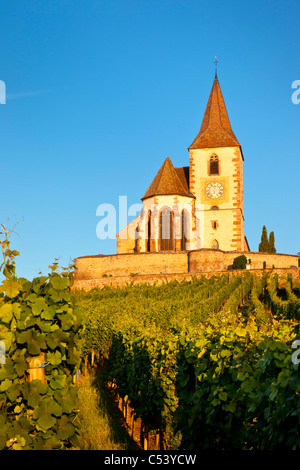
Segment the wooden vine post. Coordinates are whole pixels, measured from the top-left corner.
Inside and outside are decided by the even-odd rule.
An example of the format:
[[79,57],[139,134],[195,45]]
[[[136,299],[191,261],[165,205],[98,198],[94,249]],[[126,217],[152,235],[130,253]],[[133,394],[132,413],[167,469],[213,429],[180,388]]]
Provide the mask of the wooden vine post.
[[155,439],[155,450],[159,450],[160,448],[160,433],[158,432],[156,432]]
[[145,426],[143,426],[143,448],[144,450],[148,450],[148,436],[147,427]]
[[91,367],[94,367],[95,365],[95,351],[93,348],[91,351]]
[[45,354],[43,351],[39,356],[35,356],[31,358],[29,365],[28,374],[28,382],[30,382],[34,380],[40,380],[44,385],[45,383],[45,367],[41,366],[41,364],[45,363]]
[[[45,369],[42,365],[45,361],[45,353],[41,353],[39,356],[35,356],[30,359],[28,372],[28,376],[27,378],[28,382],[32,382],[34,380],[40,380],[44,385],[45,383]],[[27,417],[29,418],[31,417],[33,413],[33,409],[28,409],[27,412]]]

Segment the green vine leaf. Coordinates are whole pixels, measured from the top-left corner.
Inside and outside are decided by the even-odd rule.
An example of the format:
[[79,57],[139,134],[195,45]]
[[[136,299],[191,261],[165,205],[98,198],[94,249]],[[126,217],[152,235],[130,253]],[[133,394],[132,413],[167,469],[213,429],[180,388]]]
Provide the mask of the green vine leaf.
[[43,430],[48,430],[54,426],[56,422],[56,417],[61,416],[62,411],[60,405],[56,403],[54,399],[50,397],[43,399],[38,407],[36,407],[33,413],[33,419],[37,420],[38,427]]
[[0,292],[5,292],[5,295],[10,298],[12,298],[16,297],[19,293],[22,287],[19,282],[11,279],[7,279],[3,281],[1,286],[0,287]]
[[0,392],[2,392],[6,391],[11,387],[13,382],[11,382],[13,381],[7,378],[5,378],[0,384]]
[[75,428],[73,424],[69,422],[67,415],[63,415],[61,419],[58,420],[57,438],[63,440],[63,441],[67,439],[68,439],[75,434]]
[[47,305],[44,299],[45,298],[39,297],[32,302],[31,303],[30,308],[31,306],[31,311],[34,316],[40,316],[43,311],[46,310],[46,312],[48,307]]
[[5,323],[9,323],[11,320],[13,316],[13,304],[7,303],[0,307],[0,317],[2,322]]
[[48,361],[54,366],[55,366],[59,365],[62,361],[62,355],[60,351],[55,351],[53,352],[48,352],[47,355],[47,361]]
[[65,387],[66,383],[66,376],[64,375],[56,375],[52,377],[50,381],[50,386],[53,390],[62,389]]

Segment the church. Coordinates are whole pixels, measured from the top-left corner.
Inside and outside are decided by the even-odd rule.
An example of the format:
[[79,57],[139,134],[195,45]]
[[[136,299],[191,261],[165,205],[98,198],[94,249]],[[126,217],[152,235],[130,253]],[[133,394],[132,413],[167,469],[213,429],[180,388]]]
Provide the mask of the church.
[[297,255],[256,252],[251,251],[244,232],[243,173],[244,158],[241,145],[232,129],[219,82],[216,71],[199,132],[189,146],[189,166],[175,167],[169,157],[164,160],[149,186],[141,197],[142,208],[138,215],[116,235],[117,243],[117,253],[109,255],[100,254],[76,257],[75,262],[75,288],[86,289],[108,285],[123,286],[134,281],[138,282],[155,283],[173,279],[180,280],[202,275],[209,276],[231,271],[236,257],[244,255],[247,261],[246,268],[260,272],[266,269],[280,273],[287,271],[298,278],[299,274],[300,259]]
[[189,166],[174,167],[170,158],[166,158],[146,192],[142,197],[143,209],[131,223],[117,234],[117,253],[134,253],[194,250],[206,248],[230,251],[249,251],[249,246],[244,231],[243,186],[243,163],[244,159],[241,146],[232,129],[216,72],[199,133],[188,148],[189,156]]

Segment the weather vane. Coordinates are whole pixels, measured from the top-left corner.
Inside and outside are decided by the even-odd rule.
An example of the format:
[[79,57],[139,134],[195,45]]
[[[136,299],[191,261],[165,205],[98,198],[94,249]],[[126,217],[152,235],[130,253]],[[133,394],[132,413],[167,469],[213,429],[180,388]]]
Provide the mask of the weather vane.
[[215,63],[215,77],[217,77],[217,65],[218,63],[217,56],[215,56],[214,65]]

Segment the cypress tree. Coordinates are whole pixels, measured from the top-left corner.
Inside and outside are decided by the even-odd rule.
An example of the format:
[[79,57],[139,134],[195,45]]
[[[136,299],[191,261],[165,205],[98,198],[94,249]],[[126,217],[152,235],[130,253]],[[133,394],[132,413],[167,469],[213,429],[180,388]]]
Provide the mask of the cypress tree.
[[268,237],[267,230],[265,226],[265,224],[262,229],[261,241],[259,244],[259,252],[268,252],[269,250],[269,242]]
[[275,242],[275,238],[273,230],[271,233],[270,231],[269,238],[269,252],[272,253],[276,253]]

